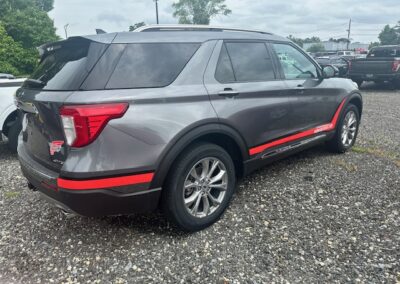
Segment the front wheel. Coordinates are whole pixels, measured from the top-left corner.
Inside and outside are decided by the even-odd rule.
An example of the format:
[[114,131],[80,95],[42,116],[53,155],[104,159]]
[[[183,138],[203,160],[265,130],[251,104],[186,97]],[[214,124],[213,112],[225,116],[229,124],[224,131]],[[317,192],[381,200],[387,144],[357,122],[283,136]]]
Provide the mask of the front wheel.
[[354,144],[357,137],[360,119],[359,111],[357,107],[352,104],[348,104],[343,113],[338,123],[336,130],[335,136],[328,143],[330,150],[337,153],[343,153],[350,149]]
[[8,132],[7,139],[8,137],[8,142],[7,147],[8,145],[9,150],[15,153],[17,152],[18,142],[18,137],[22,129],[22,126],[19,120],[16,120],[9,129]]
[[236,180],[234,164],[230,156],[224,149],[217,145],[206,143],[200,143],[184,151],[176,163],[174,163],[172,172],[170,173],[163,191],[162,206],[165,215],[171,221],[184,231],[197,231],[206,228],[218,220],[228,206],[234,192]]

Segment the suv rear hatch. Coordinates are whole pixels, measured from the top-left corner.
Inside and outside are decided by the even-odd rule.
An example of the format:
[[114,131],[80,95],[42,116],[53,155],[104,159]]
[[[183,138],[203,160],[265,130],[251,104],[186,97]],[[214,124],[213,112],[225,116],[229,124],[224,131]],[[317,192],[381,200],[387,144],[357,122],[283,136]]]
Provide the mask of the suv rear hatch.
[[68,154],[69,149],[65,140],[63,128],[59,113],[59,110],[63,103],[74,91],[78,90],[91,70],[109,45],[108,44],[96,42],[86,38],[77,37],[43,46],[40,51],[42,55],[40,63],[37,69],[32,75],[17,92],[17,102],[18,108],[23,112],[23,142],[25,150],[34,160],[51,169],[59,172]]

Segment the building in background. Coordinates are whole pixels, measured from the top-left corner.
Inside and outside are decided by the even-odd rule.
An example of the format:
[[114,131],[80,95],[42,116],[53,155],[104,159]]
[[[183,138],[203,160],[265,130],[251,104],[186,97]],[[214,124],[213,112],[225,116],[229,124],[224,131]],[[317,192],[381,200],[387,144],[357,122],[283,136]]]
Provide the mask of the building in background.
[[322,44],[324,47],[326,51],[333,51],[348,50],[363,51],[361,50],[367,51],[369,46],[369,44],[363,43],[358,42],[350,43],[348,49],[347,46],[347,42],[341,41],[342,42],[326,41],[321,41],[323,42],[308,43],[304,43],[303,45],[303,49],[308,50],[312,45],[317,44]]

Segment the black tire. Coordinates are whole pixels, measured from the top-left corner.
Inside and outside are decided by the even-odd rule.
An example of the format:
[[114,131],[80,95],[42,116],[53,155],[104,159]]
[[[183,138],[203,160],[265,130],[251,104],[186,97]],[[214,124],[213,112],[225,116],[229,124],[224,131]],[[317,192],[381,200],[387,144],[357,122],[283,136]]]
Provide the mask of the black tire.
[[[201,230],[211,225],[219,219],[228,206],[234,192],[236,184],[235,168],[231,157],[224,149],[217,145],[208,143],[197,143],[183,152],[174,164],[163,189],[161,204],[162,209],[168,220],[175,224],[179,229],[190,232]],[[184,200],[187,189],[184,189],[184,184],[188,177],[190,177],[189,172],[201,161],[208,158],[215,159],[221,162],[225,169],[227,174],[225,178],[227,182],[227,189],[219,192],[226,192],[215,209],[215,211],[206,216],[200,217],[193,216],[185,205]],[[198,186],[194,189],[190,189],[192,192],[199,191]],[[220,170],[218,167],[216,174],[218,175]],[[200,198],[202,203],[204,204],[204,200]]]
[[[358,108],[354,105],[352,104],[348,104],[343,111],[339,121],[337,125],[335,134],[333,138],[328,142],[328,146],[329,150],[335,153],[344,153],[350,149],[354,144],[356,140],[358,133],[360,121],[360,116]],[[347,145],[344,144],[342,140],[343,127],[347,114],[351,112],[355,113],[356,120],[356,129],[354,135],[354,137],[351,142]]]
[[8,137],[8,142],[7,147],[8,145],[9,150],[15,153],[17,152],[18,142],[18,137],[22,129],[22,126],[18,119],[17,121],[15,121],[9,129],[8,132],[7,139]]

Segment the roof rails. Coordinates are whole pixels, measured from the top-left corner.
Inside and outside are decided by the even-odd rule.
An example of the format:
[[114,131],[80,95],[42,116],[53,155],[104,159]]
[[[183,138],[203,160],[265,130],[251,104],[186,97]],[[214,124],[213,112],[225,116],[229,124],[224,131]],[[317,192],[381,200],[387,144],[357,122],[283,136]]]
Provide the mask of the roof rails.
[[256,30],[243,29],[233,28],[220,27],[216,26],[200,25],[146,25],[148,26],[143,26],[138,28],[133,32],[141,32],[164,31],[210,31],[221,32],[225,31],[240,32],[250,32],[263,34],[272,35],[272,33]]

